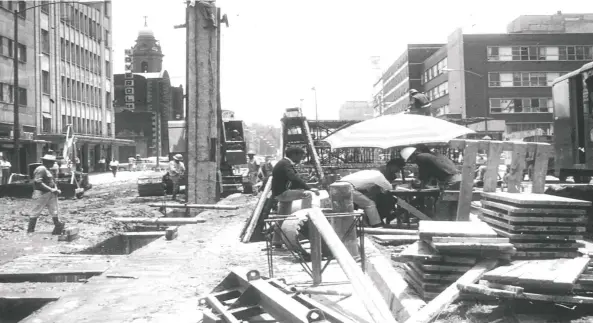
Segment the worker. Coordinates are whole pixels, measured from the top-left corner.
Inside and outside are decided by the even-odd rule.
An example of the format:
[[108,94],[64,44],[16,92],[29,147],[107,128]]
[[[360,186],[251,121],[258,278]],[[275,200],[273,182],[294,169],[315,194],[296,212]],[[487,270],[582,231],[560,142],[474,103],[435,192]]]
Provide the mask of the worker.
[[260,167],[259,163],[255,158],[255,152],[252,150],[250,150],[247,155],[248,155],[248,178],[249,182],[251,185],[252,189],[252,193],[253,195],[257,195],[258,190],[257,192],[256,186],[258,179],[258,174]]
[[0,152],[0,180],[0,184],[4,185],[7,184],[10,177],[11,164],[8,160],[4,153]]
[[421,93],[414,89],[409,90],[410,102],[410,107],[408,108],[409,114],[414,114],[428,116],[432,116],[431,108],[431,104],[427,97],[424,93]]
[[35,169],[33,175],[33,181],[34,189],[32,197],[33,201],[32,208],[24,212],[29,216],[28,232],[31,233],[35,231],[37,220],[42,211],[47,207],[52,218],[53,219],[54,227],[52,234],[57,235],[61,234],[64,228],[65,224],[60,221],[58,214],[58,196],[61,192],[57,187],[52,174],[49,170],[56,162],[56,157],[48,154],[42,157],[42,164]]
[[106,170],[106,160],[104,156],[101,156],[98,163],[99,163],[99,171],[101,172],[105,172]]
[[128,158],[128,171],[134,171],[135,163],[135,159],[134,157],[130,155]]
[[[294,165],[299,164],[303,158],[305,153],[303,149],[299,147],[288,147],[285,152],[286,157],[276,163],[272,171],[272,181],[271,185],[272,195],[272,199],[268,200],[264,213],[267,215],[277,202],[291,202],[296,200],[312,198],[312,193],[319,195],[319,191],[309,186],[299,175]],[[274,247],[278,248],[282,247],[281,233],[276,229],[274,233],[272,243]]]
[[183,157],[180,153],[173,156],[173,160],[169,162],[169,166],[168,173],[173,185],[172,199],[175,200],[177,195],[179,192],[179,183],[182,177],[185,172],[185,167],[183,161],[182,163]]
[[375,201],[379,195],[393,189],[391,182],[396,179],[397,174],[402,169],[405,164],[401,159],[392,159],[384,166],[377,170],[363,170],[346,176],[338,181],[350,183],[353,187],[352,195],[354,204],[363,209],[365,214],[365,221],[368,226],[375,227],[379,227],[383,226],[382,218],[388,218],[388,214],[380,215]]
[[438,153],[422,152],[418,151],[416,147],[409,147],[402,149],[400,154],[404,161],[418,165],[418,176],[416,186],[423,188],[432,180],[436,180],[440,188],[443,189],[458,190],[460,187],[461,179],[461,175],[453,162],[446,157]]
[[266,157],[266,162],[260,167],[260,171],[258,176],[261,177],[262,183],[259,190],[263,191],[266,185],[269,178],[272,174],[273,168],[274,167],[272,164],[273,157],[269,156]]
[[114,178],[115,178],[119,167],[119,162],[113,157],[109,165]]
[[243,139],[240,133],[237,129],[233,129],[231,132],[231,141],[243,141]]

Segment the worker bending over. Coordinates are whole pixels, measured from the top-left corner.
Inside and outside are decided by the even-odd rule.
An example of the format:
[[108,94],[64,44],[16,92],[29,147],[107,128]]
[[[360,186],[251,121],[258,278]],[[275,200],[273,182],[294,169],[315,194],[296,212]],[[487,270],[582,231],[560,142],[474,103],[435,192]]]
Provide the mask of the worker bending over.
[[38,218],[42,211],[47,207],[52,218],[53,219],[54,227],[52,234],[57,235],[61,234],[64,228],[65,224],[59,220],[58,211],[58,196],[61,192],[57,187],[54,177],[49,169],[55,164],[56,160],[55,156],[47,154],[42,157],[42,165],[38,166],[34,171],[33,176],[34,191],[32,197],[33,201],[31,209],[27,210],[24,215],[29,216],[28,231],[30,233],[34,232]]
[[434,153],[426,151],[420,151],[415,147],[409,147],[402,149],[400,154],[404,161],[418,165],[418,180],[420,181],[419,186],[422,188],[426,187],[432,180],[436,180],[438,185],[442,189],[459,190],[461,181],[461,176],[455,164],[448,158],[438,153]]
[[169,176],[173,184],[172,200],[175,200],[177,195],[179,192],[179,183],[182,177],[185,172],[185,167],[183,161],[182,163],[183,157],[180,153],[173,156],[173,160],[169,162],[169,171],[168,169]]
[[247,153],[248,159],[248,178],[249,182],[251,185],[252,189],[252,193],[253,195],[257,195],[258,191],[257,190],[256,185],[258,181],[258,175],[260,167],[260,166],[259,162],[255,159],[255,153],[252,149]]
[[428,116],[432,116],[431,107],[432,107],[430,101],[424,93],[421,93],[414,89],[409,90],[410,102],[409,113],[414,114]]
[[343,177],[340,181],[350,183],[354,189],[352,192],[353,196],[353,201],[358,207],[363,209],[366,217],[367,225],[374,227],[378,227],[383,226],[382,218],[386,218],[387,215],[381,216],[377,208],[376,201],[379,195],[393,189],[391,182],[396,179],[396,175],[404,165],[405,163],[392,159],[379,170],[363,170]]

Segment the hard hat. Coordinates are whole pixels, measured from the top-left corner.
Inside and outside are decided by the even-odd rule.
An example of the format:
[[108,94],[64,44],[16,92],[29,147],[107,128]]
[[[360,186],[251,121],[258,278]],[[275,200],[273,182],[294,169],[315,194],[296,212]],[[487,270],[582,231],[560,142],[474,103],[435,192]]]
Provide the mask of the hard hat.
[[255,155],[255,152],[253,150],[249,150],[247,154],[248,155]]
[[43,160],[52,161],[56,161],[56,157],[55,156],[50,154],[48,154],[44,155],[41,159]]
[[411,94],[415,94],[419,92],[415,89],[412,89],[408,92]]
[[178,160],[183,160],[183,156],[181,154],[177,154],[175,155],[174,155],[173,159]]
[[415,147],[407,147],[403,149],[402,149],[400,153],[401,156],[405,161],[409,161],[408,160],[413,153],[417,150]]

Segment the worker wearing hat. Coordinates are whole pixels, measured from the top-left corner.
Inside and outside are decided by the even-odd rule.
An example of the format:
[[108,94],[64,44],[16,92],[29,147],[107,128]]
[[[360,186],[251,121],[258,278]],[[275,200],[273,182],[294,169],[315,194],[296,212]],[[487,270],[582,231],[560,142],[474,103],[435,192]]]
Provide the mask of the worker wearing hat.
[[458,190],[460,186],[461,176],[455,164],[450,159],[443,155],[414,147],[408,147],[401,150],[400,154],[403,160],[408,163],[412,163],[418,166],[418,179],[420,182],[420,187],[425,187],[431,180],[435,179],[441,189],[447,189]]
[[430,102],[426,95],[414,89],[409,90],[410,102],[410,106],[408,109],[410,114],[415,114],[428,116],[432,116],[431,107],[432,107]]
[[247,154],[248,158],[248,179],[253,189],[253,195],[257,195],[258,191],[255,189],[258,179],[258,175],[260,167],[260,166],[259,162],[255,159],[255,153],[253,150],[249,150]]
[[185,172],[185,167],[183,161],[182,163],[183,157],[181,154],[177,154],[173,156],[173,159],[169,163],[169,168],[168,173],[170,178],[173,183],[173,188],[172,199],[176,199],[176,197],[179,192],[179,183],[182,177]]
[[33,176],[34,191],[32,196],[33,202],[31,209],[25,212],[29,217],[28,232],[30,233],[35,231],[37,220],[42,211],[47,207],[52,218],[53,219],[54,227],[52,234],[57,235],[61,234],[64,228],[65,224],[60,221],[58,214],[58,196],[61,192],[57,187],[52,173],[49,169],[56,163],[56,156],[49,154],[47,154],[42,157],[42,165],[38,166],[34,171]]

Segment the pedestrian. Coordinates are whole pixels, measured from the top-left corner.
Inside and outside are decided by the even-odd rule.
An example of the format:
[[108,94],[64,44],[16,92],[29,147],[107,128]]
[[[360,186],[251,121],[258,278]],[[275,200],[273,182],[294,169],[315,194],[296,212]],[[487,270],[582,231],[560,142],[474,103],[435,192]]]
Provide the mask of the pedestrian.
[[130,171],[130,172],[134,170],[135,163],[135,159],[134,157],[130,155],[128,159],[128,171]]
[[101,156],[100,160],[99,158],[99,168],[101,172],[105,172],[106,170],[106,161],[104,156]]
[[118,170],[119,164],[119,162],[113,157],[111,162],[110,163],[110,168],[114,178],[115,178]]
[[58,195],[62,192],[57,188],[53,174],[47,169],[52,167],[55,164],[56,160],[55,156],[48,154],[42,157],[42,164],[35,169],[33,175],[33,181],[34,189],[32,197],[33,201],[32,206],[29,210],[25,211],[25,215],[29,216],[28,232],[30,233],[34,232],[37,222],[39,216],[47,206],[49,213],[52,217],[54,228],[52,234],[57,235],[61,234],[66,224],[60,221],[58,213]]
[[259,163],[255,158],[255,152],[252,150],[250,150],[247,155],[248,155],[248,178],[249,182],[251,185],[252,189],[252,193],[253,195],[257,195],[258,191],[257,192],[256,186],[258,179],[258,174],[260,167]]
[[414,89],[409,90],[410,102],[410,107],[408,108],[409,114],[414,114],[428,116],[432,116],[431,107],[432,107],[430,102],[426,95]]
[[441,154],[423,151],[418,151],[416,147],[408,147],[401,150],[401,156],[405,162],[415,164],[418,166],[418,176],[416,185],[423,188],[433,180],[436,180],[438,185],[442,189],[459,190],[461,181],[461,175],[453,161]]
[[[264,213],[269,214],[270,210],[279,202],[290,202],[301,199],[312,198],[312,193],[319,195],[319,191],[311,187],[301,178],[296,170],[295,166],[300,163],[303,158],[305,153],[303,149],[299,147],[287,147],[285,154],[286,157],[276,163],[272,172],[272,198],[267,202]],[[281,248],[283,243],[281,235],[276,228],[275,230],[272,243],[274,247]]]
[[183,161],[182,163],[183,157],[181,154],[176,154],[173,158],[173,160],[169,162],[169,168],[168,173],[173,185],[172,199],[175,200],[177,195],[179,192],[179,183],[182,177],[185,172],[185,167]]
[[4,153],[0,152],[0,184],[4,185],[7,184],[10,177],[11,165]]
[[[388,218],[389,214],[380,215],[375,201],[378,199],[380,194],[383,194],[393,189],[391,182],[396,179],[397,175],[406,163],[400,159],[392,159],[384,166],[377,170],[364,170],[353,173],[342,178],[340,182],[349,182],[353,187],[352,195],[354,204],[363,209],[366,223],[369,227],[379,227],[383,226],[382,218]],[[384,210],[389,213],[392,210]]]
[[273,157],[269,156],[267,157],[266,158],[266,162],[262,165],[260,169],[260,173],[262,181],[262,185],[260,186],[259,191],[263,191],[266,185],[269,178],[272,174],[273,168],[274,167],[272,164]]

